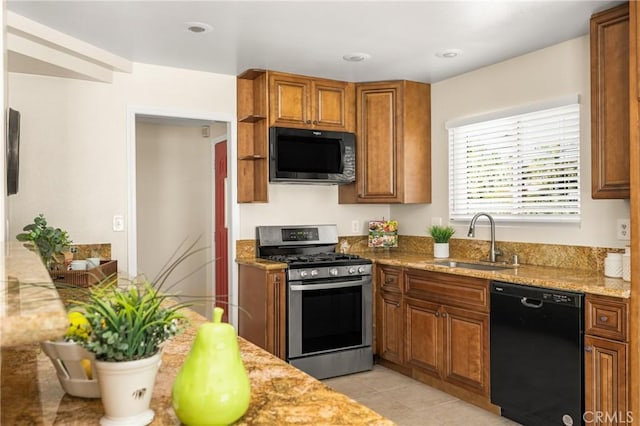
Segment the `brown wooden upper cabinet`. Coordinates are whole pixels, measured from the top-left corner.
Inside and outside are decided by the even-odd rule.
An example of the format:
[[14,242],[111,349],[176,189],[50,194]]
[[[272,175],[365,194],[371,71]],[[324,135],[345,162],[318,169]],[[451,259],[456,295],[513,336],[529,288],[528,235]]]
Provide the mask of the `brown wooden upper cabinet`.
[[388,81],[384,82],[356,84],[357,159],[357,178],[355,184],[339,186],[339,203],[431,203],[431,166],[430,85],[411,81]]
[[430,85],[411,81],[391,81],[359,84],[264,70],[248,70],[237,77],[238,115],[238,202],[267,202],[268,170],[268,138],[269,126],[355,132],[357,139],[357,175],[355,184],[339,185],[339,203],[431,203],[431,162]]
[[597,199],[630,198],[629,146],[629,8],[626,4],[592,15],[590,25],[591,61],[591,127],[592,149],[592,198]]
[[269,107],[270,126],[319,129],[354,132],[354,83],[314,78],[276,72],[270,72],[269,77],[269,86],[270,90],[269,101]]
[[355,132],[355,85],[351,83],[256,69],[251,69],[237,76],[238,155],[238,203],[268,202],[268,141],[269,127],[273,126]]

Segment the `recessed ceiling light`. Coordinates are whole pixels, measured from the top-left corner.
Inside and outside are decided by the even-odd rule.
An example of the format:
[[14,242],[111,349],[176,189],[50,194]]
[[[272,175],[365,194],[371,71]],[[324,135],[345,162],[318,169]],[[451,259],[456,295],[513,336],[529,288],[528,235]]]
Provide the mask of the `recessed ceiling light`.
[[461,55],[462,54],[462,50],[458,49],[444,49],[446,50],[437,51],[435,55],[441,58],[449,59],[457,57]]
[[371,55],[367,53],[357,52],[353,52],[355,53],[350,53],[346,54],[343,56],[343,60],[350,62],[361,62],[367,60],[371,58]]
[[200,22],[185,22],[185,28],[189,31],[193,33],[197,33],[197,34],[209,32],[213,30],[212,26],[208,24]]

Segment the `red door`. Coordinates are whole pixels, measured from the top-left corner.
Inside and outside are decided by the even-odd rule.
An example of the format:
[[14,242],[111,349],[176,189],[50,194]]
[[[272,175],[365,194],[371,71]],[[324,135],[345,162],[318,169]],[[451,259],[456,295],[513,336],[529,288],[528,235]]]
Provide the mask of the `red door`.
[[227,174],[227,141],[223,141],[215,144],[215,203],[214,207],[215,215],[214,231],[215,243],[215,306],[223,308],[224,312],[223,320],[228,322],[228,313],[229,309],[228,302],[229,291],[228,284],[228,230],[225,224],[225,218],[226,214],[225,185]]

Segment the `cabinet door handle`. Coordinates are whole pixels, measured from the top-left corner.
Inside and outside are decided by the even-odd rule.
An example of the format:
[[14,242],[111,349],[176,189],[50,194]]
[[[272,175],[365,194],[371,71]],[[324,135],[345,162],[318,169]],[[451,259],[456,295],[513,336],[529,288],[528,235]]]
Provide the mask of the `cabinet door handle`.
[[307,124],[311,124],[311,120],[307,120],[306,123]]
[[395,307],[396,306],[398,309],[400,307],[400,303],[396,303]]
[[447,313],[445,312],[443,312],[442,315],[443,318],[446,318],[447,317]]
[[593,350],[593,346],[587,345],[589,346],[585,346],[584,350],[586,351],[584,352],[592,352]]
[[608,322],[608,316],[604,315],[602,315],[599,317],[599,321],[602,322]]
[[316,121],[315,119],[313,122],[314,125],[317,125],[318,123],[317,119]]
[[394,281],[393,278],[389,277],[385,278],[385,283],[388,284],[392,283]]
[[439,317],[439,312],[436,312],[434,313],[435,317]]

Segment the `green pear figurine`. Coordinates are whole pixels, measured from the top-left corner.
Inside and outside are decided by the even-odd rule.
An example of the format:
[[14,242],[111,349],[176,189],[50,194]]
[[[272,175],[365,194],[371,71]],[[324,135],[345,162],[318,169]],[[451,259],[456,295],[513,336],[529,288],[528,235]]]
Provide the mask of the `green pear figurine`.
[[231,325],[221,322],[223,308],[215,307],[213,321],[200,326],[191,349],[175,380],[172,390],[172,401],[174,410],[182,423],[189,426],[206,426],[229,425],[244,415],[250,404],[250,386],[249,379],[241,359],[235,330]]

